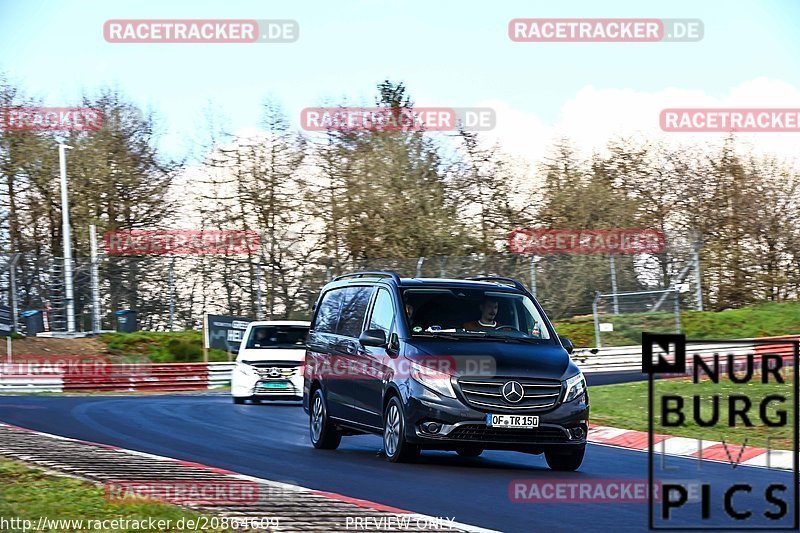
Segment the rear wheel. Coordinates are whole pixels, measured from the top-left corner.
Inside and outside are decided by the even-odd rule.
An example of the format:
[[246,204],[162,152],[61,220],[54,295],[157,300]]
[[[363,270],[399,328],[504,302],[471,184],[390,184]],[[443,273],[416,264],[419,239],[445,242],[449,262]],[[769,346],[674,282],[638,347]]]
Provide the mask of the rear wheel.
[[570,447],[566,450],[553,449],[549,450],[545,450],[545,458],[548,465],[552,470],[561,471],[575,471],[581,466],[585,452],[585,445],[578,447]]
[[459,456],[472,458],[480,456],[483,453],[484,449],[479,447],[467,447],[463,448],[458,448],[456,451]]
[[310,413],[310,435],[312,443],[316,449],[335,449],[339,446],[341,439],[341,432],[334,427],[328,415],[326,403],[321,389],[317,389],[312,397]]
[[244,404],[245,398],[241,397],[233,397],[233,403],[239,405]]
[[405,421],[404,416],[400,402],[397,397],[392,397],[387,406],[384,415],[384,428],[383,432],[384,450],[388,460],[395,463],[411,461],[419,455],[420,450],[418,446],[408,443],[405,437]]

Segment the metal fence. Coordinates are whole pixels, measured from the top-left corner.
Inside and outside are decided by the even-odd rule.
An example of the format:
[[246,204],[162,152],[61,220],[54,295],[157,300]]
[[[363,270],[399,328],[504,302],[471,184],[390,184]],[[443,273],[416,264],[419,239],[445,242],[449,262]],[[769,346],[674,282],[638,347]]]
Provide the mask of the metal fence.
[[[603,346],[603,338],[607,336],[619,343],[620,337],[625,338],[625,333],[646,331],[661,333],[681,333],[681,294],[678,288],[671,289],[603,294],[597,293],[593,302],[593,317],[595,336],[595,345],[598,349]],[[665,326],[670,320],[651,320],[658,315],[664,315],[671,316],[674,326]]]
[[[451,256],[336,261],[326,258],[300,263],[270,263],[259,257],[226,255],[114,256],[100,253],[95,260],[79,256],[72,261],[75,328],[78,332],[115,329],[114,311],[129,309],[139,312],[139,328],[150,330],[179,330],[200,328],[203,313],[229,314],[260,319],[307,319],[322,286],[336,274],[361,270],[392,270],[404,277],[437,277],[462,278],[483,275],[492,275],[516,278],[531,288],[552,318],[591,314],[596,292],[630,292],[662,289],[670,285],[669,279],[663,281],[662,266],[648,264],[633,256],[618,256],[615,261],[604,255],[583,256],[573,255],[534,257],[518,254]],[[64,281],[64,259],[59,257],[13,254],[0,257],[0,298],[13,308],[17,331],[24,330],[21,315],[24,310],[42,310],[48,330],[65,331],[67,327],[67,298]],[[691,294],[691,287],[683,287],[685,294]],[[681,298],[693,307],[689,298]]]

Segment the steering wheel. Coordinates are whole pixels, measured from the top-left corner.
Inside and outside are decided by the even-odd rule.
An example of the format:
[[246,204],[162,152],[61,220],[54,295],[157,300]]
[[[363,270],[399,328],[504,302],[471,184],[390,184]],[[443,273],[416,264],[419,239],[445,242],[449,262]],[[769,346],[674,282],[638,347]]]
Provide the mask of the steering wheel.
[[517,328],[514,327],[510,325],[498,325],[500,326],[496,326],[494,329],[499,331],[508,330],[518,331]]

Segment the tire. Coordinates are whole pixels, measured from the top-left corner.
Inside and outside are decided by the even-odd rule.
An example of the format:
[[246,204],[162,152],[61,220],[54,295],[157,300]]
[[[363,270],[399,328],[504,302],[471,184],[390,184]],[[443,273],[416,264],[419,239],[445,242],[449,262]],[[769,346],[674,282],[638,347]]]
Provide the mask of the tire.
[[405,437],[405,421],[401,403],[397,397],[392,397],[386,407],[384,415],[384,425],[383,432],[384,450],[387,460],[394,463],[409,462],[418,457],[420,450],[418,446],[408,443]]
[[585,452],[585,444],[576,449],[570,449],[566,451],[557,449],[545,450],[545,458],[548,465],[552,470],[559,471],[575,471],[581,466]]
[[332,450],[338,448],[341,440],[341,432],[334,427],[328,415],[327,407],[324,396],[321,389],[317,389],[314,393],[311,401],[309,421],[310,436],[313,446],[318,449],[325,449]]
[[462,457],[472,458],[479,457],[483,453],[484,449],[479,447],[467,447],[463,448],[456,449],[457,454]]
[[251,398],[251,402],[256,405],[260,404],[261,402],[262,401],[258,398]]
[[233,397],[233,403],[239,405],[244,404],[245,400],[245,398],[241,397]]

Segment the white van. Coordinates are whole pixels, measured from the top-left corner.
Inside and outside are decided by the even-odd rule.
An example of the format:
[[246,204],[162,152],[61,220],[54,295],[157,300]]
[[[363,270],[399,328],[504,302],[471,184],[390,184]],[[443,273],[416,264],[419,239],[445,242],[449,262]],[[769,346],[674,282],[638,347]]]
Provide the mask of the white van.
[[249,323],[242,340],[232,374],[231,392],[234,403],[242,405],[248,398],[257,404],[263,399],[270,400],[302,400],[304,379],[302,367],[305,358],[306,338],[311,323],[305,321],[257,321]]

